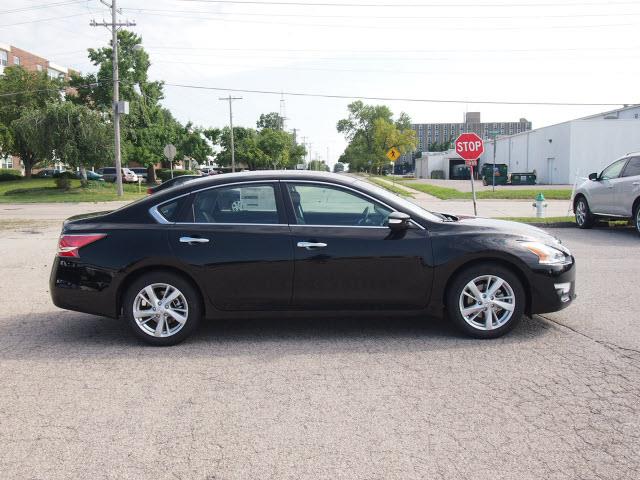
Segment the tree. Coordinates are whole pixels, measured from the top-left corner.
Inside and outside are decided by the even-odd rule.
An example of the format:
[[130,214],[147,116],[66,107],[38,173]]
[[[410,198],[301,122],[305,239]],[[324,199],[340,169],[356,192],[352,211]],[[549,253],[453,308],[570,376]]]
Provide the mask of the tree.
[[[248,169],[252,170],[269,168],[268,158],[260,149],[257,144],[257,131],[251,128],[234,127],[234,136],[235,158],[237,164],[242,163],[246,165]],[[231,166],[230,129],[225,126],[220,135],[220,145],[222,149],[217,156],[217,163],[224,166]]]
[[258,130],[266,129],[277,130],[283,130],[284,123],[284,119],[276,112],[272,112],[267,114],[261,114],[258,121],[256,123]]
[[48,103],[56,103],[62,101],[61,92],[64,86],[63,81],[58,79],[50,79],[45,72],[30,72],[19,66],[5,67],[4,75],[0,76],[0,95],[2,99],[0,103],[0,124],[4,125],[3,132],[0,136],[0,151],[6,154],[10,154],[20,157],[25,168],[25,174],[27,178],[31,177],[32,169],[44,160],[31,149],[28,134],[23,125],[20,132],[17,131],[17,122],[26,115],[33,117],[37,116],[37,110],[44,109]]
[[69,102],[48,104],[44,109],[32,109],[14,122],[19,140],[25,144],[38,158],[49,161],[58,160],[68,166],[81,169],[83,176],[86,181],[86,168],[101,166],[109,162],[113,154],[113,140],[111,128],[105,121],[102,115],[82,105],[76,105]]
[[349,118],[340,120],[337,125],[338,132],[344,134],[349,143],[339,161],[343,163],[350,163],[350,170],[361,171],[381,171],[383,165],[387,164],[386,153],[392,147],[396,147],[403,154],[414,149],[417,143],[415,133],[411,128],[411,122],[409,116],[403,111],[394,123],[392,111],[385,105],[367,105],[360,101],[356,101],[348,105]]
[[337,162],[334,166],[333,172],[336,173],[340,173],[345,171],[345,166],[343,163],[339,162]]
[[319,171],[325,171],[329,172],[330,168],[326,164],[324,160],[319,160],[315,159],[317,160],[311,160],[308,165],[308,170]]

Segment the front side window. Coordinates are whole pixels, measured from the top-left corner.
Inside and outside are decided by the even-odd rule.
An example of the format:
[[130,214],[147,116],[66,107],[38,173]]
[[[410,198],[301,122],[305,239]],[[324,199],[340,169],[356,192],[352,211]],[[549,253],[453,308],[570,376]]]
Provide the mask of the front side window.
[[316,184],[302,184],[289,183],[287,186],[297,224],[332,226],[385,226],[391,210],[368,198],[338,187]]
[[615,162],[603,170],[603,171],[600,177],[601,180],[605,180],[614,179],[619,177],[625,164],[628,159],[622,159]]
[[215,188],[196,193],[193,203],[193,215],[195,223],[222,223],[245,224],[279,224],[279,219],[274,186],[270,184],[246,184]]
[[640,157],[632,157],[629,161],[624,171],[623,176],[625,177],[640,176]]

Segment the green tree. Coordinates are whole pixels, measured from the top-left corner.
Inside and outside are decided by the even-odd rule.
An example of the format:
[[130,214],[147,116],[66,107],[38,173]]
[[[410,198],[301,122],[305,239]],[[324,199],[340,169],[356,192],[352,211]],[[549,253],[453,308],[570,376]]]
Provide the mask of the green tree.
[[385,155],[391,147],[396,147],[402,154],[414,150],[417,143],[415,133],[411,128],[411,122],[409,116],[403,111],[395,122],[393,118],[393,112],[385,105],[367,105],[360,101],[356,101],[348,105],[349,118],[340,120],[337,125],[338,132],[343,134],[349,143],[339,161],[350,164],[350,169],[356,171],[381,171],[383,166],[389,162]]
[[[250,128],[238,127],[234,127],[234,138],[235,156],[236,164],[244,164],[251,170],[269,168],[268,158],[258,146],[258,136],[256,130]],[[230,128],[225,127],[220,134],[220,145],[222,149],[217,156],[217,164],[224,166],[231,166]]]
[[343,163],[339,162],[337,162],[334,166],[333,172],[336,173],[340,173],[345,171],[345,166]]
[[308,165],[308,170],[319,171],[325,171],[329,172],[330,170],[329,166],[327,165],[326,164],[324,160],[311,160]]
[[27,115],[31,117],[37,117],[37,110],[44,109],[47,104],[61,102],[64,83],[61,79],[51,79],[43,72],[30,72],[19,66],[6,67],[0,80],[0,124],[4,125],[3,132],[0,136],[0,151],[20,157],[25,168],[25,174],[27,178],[31,177],[32,169],[45,160],[34,151],[28,137],[29,133],[22,128],[20,132],[17,131],[17,122]]
[[258,130],[266,129],[277,130],[283,130],[284,120],[277,112],[273,112],[266,114],[261,114],[258,121],[256,123]]

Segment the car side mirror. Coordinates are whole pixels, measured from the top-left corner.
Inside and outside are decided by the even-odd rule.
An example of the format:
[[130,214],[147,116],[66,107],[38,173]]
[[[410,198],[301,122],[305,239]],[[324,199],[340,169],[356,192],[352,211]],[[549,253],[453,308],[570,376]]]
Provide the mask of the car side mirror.
[[388,218],[388,226],[391,230],[395,231],[404,230],[408,228],[411,217],[407,214],[400,212],[391,212]]
[[591,173],[590,175],[589,173],[588,179],[593,181],[597,181],[598,177],[598,174],[596,173]]

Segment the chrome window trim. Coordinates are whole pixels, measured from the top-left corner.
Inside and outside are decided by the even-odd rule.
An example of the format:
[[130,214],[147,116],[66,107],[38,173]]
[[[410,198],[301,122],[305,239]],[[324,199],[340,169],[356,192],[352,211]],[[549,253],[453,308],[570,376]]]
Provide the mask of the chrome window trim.
[[[388,227],[380,226],[330,225],[298,224],[281,224],[231,223],[214,223],[192,222],[169,222],[159,213],[158,208],[165,204],[179,199],[186,196],[207,190],[242,184],[260,183],[261,184],[278,182],[279,183],[306,183],[347,189],[370,199],[371,200],[384,206],[392,211],[396,211],[393,207],[368,194],[357,189],[340,184],[316,180],[303,180],[289,179],[283,180],[272,179],[268,180],[261,180],[241,181],[210,186],[201,188],[172,198],[156,205],[152,206],[149,210],[150,215],[160,224],[175,225],[210,225],[233,226],[283,226],[287,227],[294,226],[300,227],[331,228],[351,228],[388,229]],[[423,226],[411,219],[410,222],[422,230],[427,230]]]
[[[300,183],[319,184],[346,189],[368,198],[374,202],[382,205],[393,212],[396,211],[393,207],[370,195],[357,189],[343,185],[319,180],[288,180],[280,180],[284,183]],[[357,228],[383,228],[387,229],[389,227],[379,226],[361,226],[339,225],[313,225],[307,224],[303,225],[295,223],[291,225],[300,226],[325,227]],[[426,229],[412,219],[409,221],[424,231]]]

